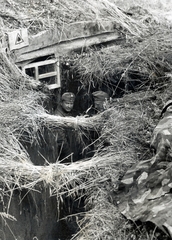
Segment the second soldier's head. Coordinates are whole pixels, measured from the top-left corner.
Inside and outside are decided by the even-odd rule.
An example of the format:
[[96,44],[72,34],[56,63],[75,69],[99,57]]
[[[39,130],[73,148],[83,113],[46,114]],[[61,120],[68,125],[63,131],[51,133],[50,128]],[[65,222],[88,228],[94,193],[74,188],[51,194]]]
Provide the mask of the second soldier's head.
[[106,109],[105,105],[108,100],[109,100],[109,95],[105,92],[101,91],[97,91],[92,93],[94,102],[94,107],[98,112],[101,111],[102,111]]

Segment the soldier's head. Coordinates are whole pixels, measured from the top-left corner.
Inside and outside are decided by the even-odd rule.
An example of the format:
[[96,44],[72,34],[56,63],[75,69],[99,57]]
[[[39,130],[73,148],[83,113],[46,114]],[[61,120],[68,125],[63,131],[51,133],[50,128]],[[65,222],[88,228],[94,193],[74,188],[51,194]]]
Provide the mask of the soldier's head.
[[172,116],[172,100],[168,100],[163,107],[163,109],[162,109],[160,117],[164,117],[164,115],[166,115],[171,114]]
[[63,94],[61,98],[61,105],[63,109],[67,112],[71,112],[73,108],[75,99],[75,94],[71,92],[67,92]]
[[92,93],[94,102],[94,107],[97,111],[101,111],[105,110],[106,106],[105,108],[106,103],[109,99],[109,96],[106,92],[102,91],[97,91]]

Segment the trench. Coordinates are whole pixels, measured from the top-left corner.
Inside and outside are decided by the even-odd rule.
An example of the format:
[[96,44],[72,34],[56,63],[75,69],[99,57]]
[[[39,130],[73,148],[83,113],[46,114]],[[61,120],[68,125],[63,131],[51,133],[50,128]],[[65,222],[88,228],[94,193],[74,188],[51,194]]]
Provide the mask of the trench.
[[[78,231],[78,226],[76,220],[76,216],[68,217],[70,215],[76,214],[80,217],[80,213],[84,212],[84,196],[80,201],[71,197],[63,196],[63,202],[58,200],[56,196],[52,196],[49,186],[48,186],[43,183],[40,183],[35,186],[34,190],[25,189],[19,190],[13,190],[11,199],[9,194],[4,195],[3,202],[0,202],[0,212],[6,212],[15,217],[17,221],[5,220],[1,219],[0,239],[7,240],[11,240],[15,239],[20,240],[68,240]],[[32,142],[28,140],[29,136],[24,136],[20,141],[27,151],[34,165],[47,165],[47,163],[55,163],[57,159],[61,160],[64,156],[59,157],[59,153],[55,130],[44,127],[37,140]],[[79,161],[82,157],[78,152],[82,149],[78,148],[74,150],[73,160]],[[8,202],[10,207],[7,212]]]
[[[2,199],[0,198],[0,212],[7,212],[9,216],[13,216],[16,220],[0,218],[0,240],[69,240],[78,230],[78,225],[75,218],[83,218],[84,206],[84,196],[79,201],[77,198],[67,197],[64,193],[63,201],[59,201],[55,195],[51,195],[51,188],[43,183],[39,183],[32,189],[16,189],[14,185],[14,190],[9,193],[9,190],[4,186],[0,186],[2,190]],[[86,157],[91,157],[93,154],[93,146],[91,146],[87,153],[81,151],[85,146],[90,144],[90,140],[88,141],[88,135],[84,140],[84,146],[74,144],[77,137],[77,133],[71,129],[66,130],[68,133],[70,145],[73,153],[70,158],[64,158],[69,154],[67,147],[62,152],[57,142],[57,135],[58,129],[51,129],[43,126],[40,132],[39,131],[33,141],[27,133],[24,133],[20,140],[21,143],[27,152],[33,164],[39,166],[43,166],[49,163],[55,163],[57,160],[66,163],[73,161],[78,161]],[[47,110],[53,115],[55,108],[54,104],[58,102],[61,91],[55,89],[51,94],[47,102],[44,102],[44,108]],[[74,107],[82,113],[87,108],[90,103],[88,98],[86,98],[86,104],[83,109],[79,106],[77,101]],[[75,89],[70,90],[76,93],[78,86],[76,83]],[[70,215],[76,215],[78,216],[67,217]],[[86,134],[90,135],[89,130]],[[71,88],[71,84],[67,87]],[[64,90],[62,87],[62,93]],[[70,140],[70,134],[72,137]]]
[[[1,219],[0,226],[0,239],[5,240],[62,240],[69,240],[79,229],[76,220],[76,216],[67,218],[70,215],[77,214],[81,219],[84,215],[80,214],[84,212],[84,197],[79,201],[71,197],[71,198],[63,196],[63,203],[59,202],[56,196],[52,196],[49,187],[44,185],[44,183],[39,183],[39,185],[37,184],[34,190],[30,190],[26,189],[18,190],[17,189],[12,192],[12,199],[10,194],[4,194],[3,200],[0,199],[0,212],[7,212],[15,217],[17,221],[5,220]],[[24,136],[20,141],[28,153],[33,164],[42,166],[48,163],[55,163],[58,158],[61,162],[65,157],[62,153],[59,158],[59,147],[57,141],[56,130],[44,127],[41,133],[37,135],[37,139],[34,141],[30,141],[29,136]],[[67,88],[72,90],[76,95],[76,106],[74,106],[78,111],[83,113],[91,104],[91,99],[87,93],[89,92],[81,88],[80,92],[76,94],[79,84],[73,85],[72,79],[69,79]],[[78,146],[72,146],[73,152],[73,160],[78,161],[86,157],[91,157],[94,153],[94,149],[93,145],[86,153],[82,153],[83,146],[76,145]],[[104,86],[106,91],[116,89],[116,83],[119,79],[112,79],[110,86]],[[47,104],[46,102],[46,107],[50,112],[54,111],[53,101],[58,101],[51,98]],[[125,90],[125,85],[123,86],[118,85],[119,91],[117,97],[122,97]],[[94,133],[87,132],[87,134],[94,135],[94,140],[99,137]],[[70,129],[67,135],[73,135],[72,129]],[[85,139],[85,145],[90,145],[87,141],[87,136]],[[60,93],[54,92],[54,95],[56,96]],[[10,202],[8,212],[7,210],[8,204]],[[81,106],[78,104],[85,102]],[[71,140],[71,144],[75,142]],[[75,139],[76,135],[72,137]],[[97,86],[97,89],[101,86]],[[62,87],[62,93],[64,90]],[[66,160],[68,163],[69,159]]]

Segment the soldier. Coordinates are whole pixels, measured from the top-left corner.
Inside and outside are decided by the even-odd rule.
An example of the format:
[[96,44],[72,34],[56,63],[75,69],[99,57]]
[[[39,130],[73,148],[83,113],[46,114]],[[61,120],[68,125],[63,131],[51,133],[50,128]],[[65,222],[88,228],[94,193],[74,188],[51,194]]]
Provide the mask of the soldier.
[[105,110],[106,108],[107,101],[109,100],[109,96],[106,92],[102,91],[97,91],[92,93],[94,101],[94,108],[98,111],[96,112],[101,112]]
[[106,92],[102,91],[96,91],[92,93],[93,99],[93,106],[86,111],[86,114],[90,116],[94,115],[103,111],[106,109],[106,105],[107,105],[109,99],[109,95]]
[[160,161],[167,160],[167,157],[169,157],[170,151],[172,148],[172,102],[170,99],[164,106],[162,110],[161,115],[162,119],[159,122],[155,129],[154,129],[151,143],[151,147],[155,149],[156,154],[154,160],[154,162]]
[[[90,107],[86,112],[86,116],[88,116],[90,117],[100,113],[107,109],[108,105],[109,96],[106,92],[102,91],[96,91],[92,93],[93,101],[93,106]],[[87,133],[87,134],[89,137],[85,141],[89,147],[88,149],[87,147],[87,156],[92,157],[94,153],[95,149],[97,149],[97,145],[101,144],[98,142],[103,140],[99,138],[101,134],[102,133],[97,130],[92,130]],[[104,142],[103,145],[101,142],[102,147],[104,147],[105,140]]]
[[[59,159],[63,162],[70,162],[79,160],[81,157],[81,152],[82,152],[80,143],[78,139],[78,133],[75,129],[68,127],[66,128],[59,128],[57,132],[57,140],[59,152]],[[75,94],[71,92],[67,92],[62,95],[60,104],[59,105],[55,111],[55,115],[62,116],[60,117],[65,117],[69,116],[74,117],[76,116],[76,112],[73,110],[75,98]]]
[[[76,161],[82,158],[82,145],[78,138],[78,132],[73,128],[68,127],[64,129],[62,128],[57,130],[57,139],[60,156],[59,155],[59,160],[63,163],[67,163],[71,162]],[[84,206],[84,198],[82,197],[78,199],[70,196],[67,196],[67,194],[64,194],[63,197],[62,207],[63,211],[60,217],[63,218],[68,217],[68,221],[60,221],[61,227],[61,228],[66,230],[67,232],[71,234],[71,235],[76,233],[76,232],[79,228],[77,223],[75,219],[77,214],[77,213],[85,211]],[[74,93],[70,92],[67,92],[62,95],[61,100],[61,101],[55,112],[56,115],[63,117],[75,117],[76,113],[73,108],[74,107],[75,97]],[[70,216],[70,215],[74,215],[75,216]]]
[[55,111],[55,115],[62,116],[62,117],[69,116],[76,116],[76,114],[73,108],[74,107],[75,95],[75,94],[71,92],[67,92],[62,95],[60,104]]
[[119,209],[124,216],[133,221],[151,222],[171,237],[167,239],[172,239],[172,235],[171,208],[172,197],[171,193],[172,187],[172,169],[171,167],[172,153],[172,102],[170,99],[164,106],[161,113],[161,118],[154,130],[152,138],[151,145],[155,150],[156,154],[150,159],[143,161],[138,162],[127,171],[120,182],[119,185],[120,194],[118,191],[118,199],[119,197],[118,205]]

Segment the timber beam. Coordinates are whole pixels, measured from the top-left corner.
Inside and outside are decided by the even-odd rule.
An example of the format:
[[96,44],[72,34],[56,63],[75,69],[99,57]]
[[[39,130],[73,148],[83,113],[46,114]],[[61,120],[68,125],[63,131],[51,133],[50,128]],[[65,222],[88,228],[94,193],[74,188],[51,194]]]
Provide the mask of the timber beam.
[[66,27],[64,31],[60,32],[56,29],[50,29],[52,30],[42,32],[36,35],[29,39],[29,46],[24,47],[20,49],[16,49],[14,52],[14,59],[17,64],[20,65],[25,62],[30,62],[34,59],[54,54],[56,57],[61,56],[67,55],[76,50],[80,49],[84,49],[91,46],[97,45],[120,40],[124,38],[124,34],[120,33],[120,32],[112,22],[107,22],[103,25],[97,25],[96,23],[78,24],[74,24],[70,25],[70,29]]

